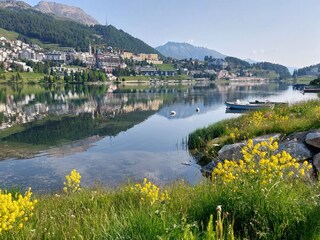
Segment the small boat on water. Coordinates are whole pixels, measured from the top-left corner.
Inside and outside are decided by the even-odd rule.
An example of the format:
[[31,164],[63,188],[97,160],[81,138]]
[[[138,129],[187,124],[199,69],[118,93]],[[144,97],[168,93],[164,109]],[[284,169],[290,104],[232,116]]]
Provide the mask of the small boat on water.
[[238,100],[234,102],[225,102],[225,105],[230,109],[248,110],[254,110],[264,108],[273,108],[274,106],[274,104],[270,103],[242,103]]

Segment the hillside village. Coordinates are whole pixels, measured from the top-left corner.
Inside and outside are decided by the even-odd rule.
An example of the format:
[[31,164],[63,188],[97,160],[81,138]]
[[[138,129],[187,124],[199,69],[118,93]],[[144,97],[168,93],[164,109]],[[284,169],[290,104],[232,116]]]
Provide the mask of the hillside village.
[[65,51],[50,50],[46,50],[36,44],[27,44],[20,40],[9,40],[4,37],[0,37],[0,60],[3,70],[8,72],[17,70],[27,72],[32,72],[36,71],[32,67],[28,65],[28,62],[38,63],[51,62],[55,63],[55,67],[51,68],[62,76],[66,71],[69,75],[72,72],[83,71],[83,69],[98,69],[104,72],[110,80],[115,80],[119,77],[128,76],[143,76],[151,78],[159,76],[172,77],[179,75],[187,76],[195,78],[220,79],[263,80],[265,76],[254,76],[254,72],[242,69],[251,65],[247,63],[241,63],[245,67],[232,66],[233,58],[220,59],[208,58],[203,61],[189,59],[179,60],[167,58],[165,64],[158,54],[152,54],[138,53],[138,54],[104,45],[88,45],[88,52],[78,52],[71,48]]
[[[76,61],[80,62],[89,68],[97,68],[104,71],[106,73],[112,73],[115,69],[120,68],[124,69],[128,66],[124,63],[124,59],[130,59],[138,64],[140,62],[145,62],[148,64],[156,64],[160,65],[164,63],[159,58],[159,54],[146,54],[142,53],[138,54],[134,54],[130,52],[121,50],[116,50],[111,47],[105,47],[97,48],[97,46],[88,45],[88,52],[78,52],[73,49],[66,51],[58,51],[54,50],[50,51],[45,50],[36,44],[28,44],[18,40],[8,40],[4,37],[0,37],[0,61],[2,64],[5,71],[13,71],[12,66],[15,65],[19,66],[22,71],[28,72],[32,72],[35,70],[26,64],[26,61],[31,61],[37,63],[39,62],[50,61],[62,64],[70,65]],[[144,75],[148,73],[148,68],[137,67],[137,74],[141,72]],[[76,68],[72,70],[76,70]]]

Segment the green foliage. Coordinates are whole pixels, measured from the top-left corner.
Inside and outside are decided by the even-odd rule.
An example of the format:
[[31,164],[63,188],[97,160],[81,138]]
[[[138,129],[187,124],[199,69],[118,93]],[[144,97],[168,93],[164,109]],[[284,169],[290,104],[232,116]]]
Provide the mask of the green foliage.
[[227,130],[227,127],[228,123],[234,121],[232,120],[225,120],[220,122],[219,122],[210,126],[206,128],[199,129],[189,135],[188,141],[188,145],[190,149],[202,148],[206,146],[208,142],[212,140],[225,134]]
[[0,27],[9,31],[13,31],[21,35],[19,38],[27,42],[32,41],[29,39],[37,39],[44,43],[51,43],[58,44],[63,47],[72,47],[78,50],[87,51],[90,42],[97,44],[104,44],[108,43],[110,46],[138,53],[158,53],[157,51],[140,40],[112,26],[104,26],[98,25],[89,27],[72,21],[63,20],[59,20],[55,18],[37,11],[17,9],[0,9]]
[[155,49],[149,46],[142,41],[126,33],[122,30],[117,30],[114,26],[110,25],[106,27],[107,26],[100,25],[96,25],[92,27],[90,27],[94,30],[95,34],[101,35],[104,41],[104,42],[108,43],[108,45],[129,51],[136,53],[157,53],[159,54]]
[[152,205],[148,204],[141,204],[139,195],[134,192],[127,190],[135,186],[131,184],[115,190],[108,190],[101,187],[88,188],[73,194],[66,194],[60,193],[36,196],[38,204],[34,215],[21,231],[13,231],[0,234],[0,238],[5,240],[10,239],[115,239],[211,239],[216,240],[229,239],[315,239],[320,236],[316,229],[320,226],[319,214],[320,210],[318,205],[319,197],[319,185],[315,183],[307,183],[301,181],[287,182],[285,181],[267,185],[262,188],[258,183],[243,179],[241,181],[230,184],[222,184],[205,181],[195,186],[190,186],[182,182],[160,189],[167,190],[170,197],[170,201],[160,202]]
[[260,63],[256,63],[252,64],[253,67],[257,69],[267,70],[271,71],[275,71],[279,76],[280,79],[285,79],[291,77],[291,75],[287,67],[283,66],[283,65],[266,62],[258,62]]
[[84,70],[81,72],[73,72],[69,73],[66,71],[65,70],[63,79],[65,83],[78,83],[97,82],[105,82],[107,79],[105,73],[99,70],[95,69],[93,70]]
[[299,76],[303,76],[308,75],[306,74],[312,70],[312,69],[317,68],[319,72],[320,66],[320,62],[319,64],[313,65],[298,69],[295,73],[295,75]]
[[315,79],[310,82],[309,85],[315,85],[319,86],[320,84],[320,77],[319,77]]
[[[251,64],[243,60],[233,57],[226,57],[225,60],[228,64],[227,70],[237,74],[240,76],[244,76],[245,71],[251,72],[254,76],[267,78],[272,79],[286,79],[291,77],[291,75],[287,67],[283,66],[284,65],[275,64],[268,62],[262,62]],[[209,62],[213,60],[213,58],[211,57],[206,57],[204,66]]]
[[228,63],[231,68],[234,69],[242,69],[240,68],[246,69],[251,68],[251,67],[250,63],[247,62],[243,60],[233,57],[226,57],[225,59]]

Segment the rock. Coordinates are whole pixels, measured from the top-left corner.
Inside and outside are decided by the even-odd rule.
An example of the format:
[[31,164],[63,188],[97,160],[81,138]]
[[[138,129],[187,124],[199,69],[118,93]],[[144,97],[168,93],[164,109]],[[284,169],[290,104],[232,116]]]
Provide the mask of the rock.
[[286,142],[287,141],[293,140],[298,142],[305,143],[306,135],[307,137],[308,132],[297,132],[295,133],[294,133],[290,135],[289,134],[286,138]]
[[246,145],[246,142],[240,142],[242,143],[237,143],[233,144],[225,145],[219,150],[218,154],[218,158],[220,161],[229,160],[234,160],[236,161],[242,159],[243,156],[241,152],[242,148]]
[[212,175],[213,169],[218,165],[216,164],[217,162],[218,161],[214,160],[212,161],[208,164],[202,167],[201,170],[202,174],[207,177],[210,177]]
[[269,141],[270,138],[273,138],[274,141],[279,141],[281,137],[281,134],[270,134],[266,135],[254,138],[253,140],[254,144],[255,144],[265,141]]
[[[248,143],[245,141],[242,142],[228,145],[223,146],[218,153],[218,158],[220,161],[229,160],[233,160],[237,161],[242,159],[243,158],[243,154],[241,152],[242,148]],[[275,140],[279,140],[281,136],[281,134],[268,134],[270,135],[266,135],[258,137],[253,139],[254,144],[256,144],[265,141],[270,141],[268,140],[272,137]]]
[[90,25],[95,25],[99,24],[99,22],[91,16],[87,14],[81,9],[80,8],[59,3],[52,2],[40,1],[34,8],[34,9],[46,14],[52,14],[58,17],[64,18],[87,25],[92,26]]
[[299,161],[302,161],[310,159],[313,157],[313,152],[303,143],[297,141],[297,139],[293,139],[295,140],[291,140],[282,142],[279,143],[279,147],[277,152],[281,152],[284,151],[288,152],[291,156]]
[[311,132],[306,135],[306,143],[309,145],[317,148],[320,149],[320,132],[318,131],[314,132]]

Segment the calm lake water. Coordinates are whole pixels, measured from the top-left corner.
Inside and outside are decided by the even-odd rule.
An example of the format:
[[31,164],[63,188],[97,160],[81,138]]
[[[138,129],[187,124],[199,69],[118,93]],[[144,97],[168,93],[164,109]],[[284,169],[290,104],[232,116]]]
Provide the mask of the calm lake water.
[[[239,84],[233,83],[222,85],[209,84],[162,86],[47,86],[31,85],[20,86],[8,85],[0,85],[0,188],[7,188],[12,186],[31,187],[37,192],[54,191],[62,188],[65,175],[75,168],[82,174],[82,185],[90,186],[97,182],[107,186],[116,186],[130,180],[139,180],[146,177],[160,184],[182,179],[193,184],[201,179],[200,167],[187,151],[187,135],[197,129],[224,119],[239,116],[235,114],[226,113],[224,102],[238,99],[242,101],[259,100],[285,101],[290,103],[313,98],[317,98],[317,94],[303,94],[298,91],[293,91],[290,85],[274,83]],[[176,116],[170,116],[170,111],[176,111]],[[200,112],[196,112],[196,108],[200,108]]]

